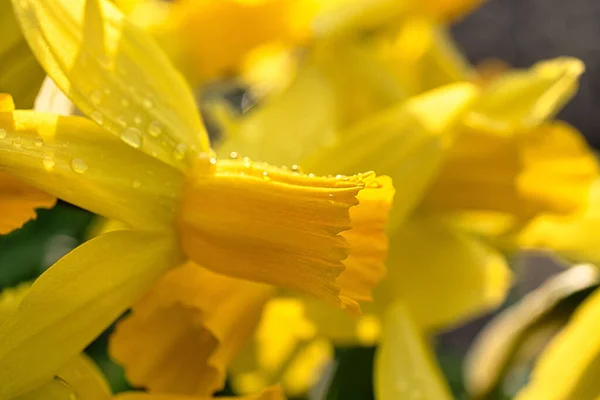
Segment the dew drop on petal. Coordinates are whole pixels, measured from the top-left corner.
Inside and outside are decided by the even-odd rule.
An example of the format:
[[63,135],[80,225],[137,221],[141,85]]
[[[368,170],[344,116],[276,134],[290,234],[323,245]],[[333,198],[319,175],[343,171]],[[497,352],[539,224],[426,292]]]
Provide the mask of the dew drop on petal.
[[20,137],[16,137],[13,141],[13,147],[16,149],[20,149],[22,146],[22,139]]
[[55,161],[54,158],[48,155],[47,155],[45,156],[44,156],[42,161],[44,168],[48,171],[52,170],[53,169],[55,165]]
[[136,179],[135,178],[132,182],[132,187],[136,189],[140,188],[142,184],[140,180]]
[[82,174],[86,172],[88,170],[88,166],[84,160],[82,159],[76,158],[71,161],[71,167],[74,172]]
[[142,143],[142,134],[140,130],[133,127],[129,127],[122,131],[120,136],[123,141],[131,146],[135,148],[139,148]]
[[182,160],[185,156],[187,149],[187,145],[184,143],[179,143],[175,148],[174,153],[174,157],[178,160]]
[[235,152],[231,152],[229,156],[232,160],[234,160],[238,158],[238,153],[234,151]]
[[0,139],[4,139],[7,135],[7,133],[5,129],[1,129],[0,127]]
[[141,125],[143,121],[142,117],[140,115],[136,115],[133,120],[133,122],[137,125]]
[[162,129],[159,122],[155,121],[153,121],[149,124],[148,129],[148,133],[153,137],[157,137],[161,135],[162,131]]
[[92,104],[96,105],[100,104],[102,97],[102,92],[98,89],[96,89],[92,91],[89,96]]
[[34,145],[36,148],[40,148],[42,147],[44,142],[43,143],[43,139],[38,137],[34,141]]

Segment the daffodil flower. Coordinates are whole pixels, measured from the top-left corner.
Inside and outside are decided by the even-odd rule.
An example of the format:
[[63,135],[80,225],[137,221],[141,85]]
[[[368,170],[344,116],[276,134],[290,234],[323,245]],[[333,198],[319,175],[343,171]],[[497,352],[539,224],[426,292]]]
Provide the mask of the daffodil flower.
[[339,234],[352,226],[348,209],[358,204],[357,196],[361,190],[378,192],[382,187],[372,173],[350,176],[319,177],[243,159],[217,160],[211,150],[189,88],[154,42],[127,21],[113,5],[106,1],[14,1],[13,7],[32,50],[51,78],[90,119],[26,111],[0,112],[0,127],[7,133],[0,141],[0,168],[67,201],[104,216],[126,222],[132,229],[107,233],[89,241],[67,255],[38,278],[16,312],[0,328],[0,398],[11,398],[43,383],[149,289],[169,269],[191,259],[211,271],[306,292],[357,313],[358,305],[353,285],[340,284],[336,278],[349,267],[342,262],[349,254],[349,243]]
[[[504,229],[516,229],[535,215],[575,215],[587,207],[589,190],[598,175],[597,162],[578,132],[562,122],[555,122],[551,119],[573,94],[583,67],[579,60],[561,58],[538,64],[528,70],[506,72],[484,86],[475,101],[465,101],[465,87],[456,84],[430,91],[374,113],[339,133],[339,127],[349,124],[347,118],[338,119],[346,103],[336,100],[335,90],[327,89],[332,77],[312,67],[300,72],[296,84],[240,121],[226,121],[226,131],[231,136],[223,142],[222,150],[238,144],[264,159],[289,157],[324,174],[335,165],[349,172],[368,165],[393,177],[403,201],[393,205],[388,274],[374,293],[374,308],[364,307],[367,319],[352,320],[330,308],[316,306],[305,300],[300,317],[312,322],[314,329],[305,338],[289,340],[300,344],[324,337],[343,343],[379,339],[378,327],[371,318],[385,317],[382,325],[396,327],[394,333],[382,336],[381,353],[389,351],[385,338],[407,335],[417,341],[424,340],[428,333],[455,323],[494,307],[502,301],[510,284],[511,273],[502,254],[487,242],[486,232],[472,222],[495,222],[494,216],[509,217]],[[432,386],[420,386],[418,378],[404,385],[394,385],[393,377],[402,375],[394,359],[406,357],[405,363],[419,365],[420,376],[442,376],[428,360],[428,350],[378,356],[378,361],[396,369],[396,373],[381,379],[377,390],[383,400],[408,397],[412,390],[437,390]],[[240,385],[251,387],[262,380],[264,385],[272,376],[281,377],[282,372],[271,373],[273,364],[257,358],[252,368],[239,368]],[[314,106],[313,117],[294,121],[278,119],[274,115],[292,115],[283,111]],[[269,354],[269,340],[256,339],[257,355]],[[435,398],[450,398],[447,389],[439,389]],[[277,363],[278,368],[288,368],[294,361]],[[434,379],[440,388],[446,386],[441,379]]]

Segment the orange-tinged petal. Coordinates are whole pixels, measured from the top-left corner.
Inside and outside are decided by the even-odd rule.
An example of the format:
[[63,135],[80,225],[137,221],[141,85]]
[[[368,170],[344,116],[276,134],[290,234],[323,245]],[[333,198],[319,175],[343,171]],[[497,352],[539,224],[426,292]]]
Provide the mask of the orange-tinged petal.
[[5,234],[22,226],[26,221],[36,218],[35,208],[52,208],[57,200],[52,196],[25,184],[20,180],[6,173],[0,172],[0,209],[3,211],[0,215],[0,234]]
[[474,131],[464,131],[450,151],[436,180],[423,200],[424,207],[438,211],[491,211],[508,213],[525,218],[540,212],[567,213],[579,211],[585,208],[592,183],[598,177],[599,169],[595,156],[583,137],[576,129],[565,123],[559,121],[542,125],[530,132],[506,136]]
[[152,392],[207,396],[222,388],[225,382],[226,368],[240,349],[252,336],[259,321],[263,306],[274,291],[273,287],[216,274],[193,263],[189,262],[169,272],[134,306],[132,311],[118,326],[110,341],[110,352],[113,358],[124,366],[129,381],[136,386],[148,388]]
[[200,159],[185,188],[179,215],[180,239],[186,254],[197,263],[217,272],[306,292],[314,296],[334,303],[357,313],[359,308],[355,299],[344,296],[336,280],[344,268],[342,261],[348,256],[349,246],[339,233],[352,227],[348,209],[358,203],[356,196],[374,177],[373,173],[361,174],[350,177],[320,177],[244,160],[220,160]]
[[361,301],[372,301],[372,290],[383,278],[386,272],[384,263],[387,257],[388,247],[388,238],[385,231],[391,206],[395,192],[390,178],[385,176],[376,178],[365,187],[358,195],[359,205],[350,209],[350,216],[352,223],[352,229],[345,231],[341,234],[348,242],[350,246],[350,253],[348,257],[343,263],[345,268],[336,282],[342,287],[340,294]]
[[177,170],[125,144],[87,119],[79,117],[65,117],[30,111],[0,112],[0,169],[6,171],[43,190],[64,200],[104,216],[124,221],[135,227],[163,227],[172,225],[178,195],[184,176]]
[[134,392],[129,392],[123,393],[115,397],[115,400],[210,400],[214,399],[223,400],[285,400],[285,397],[281,388],[276,386],[266,389],[261,393],[247,396],[233,397],[218,397],[218,398],[206,396],[185,396],[166,394],[154,394]]
[[183,168],[191,162],[194,151],[207,151],[209,147],[208,139],[197,110],[191,90],[164,53],[152,39],[126,19],[116,6],[107,0],[14,0],[13,6],[25,36],[33,52],[48,74],[67,96],[87,115],[106,129],[130,145],[171,165]]
[[108,233],[93,239],[77,248],[51,267],[35,281],[17,309],[0,327],[0,363],[4,366],[0,370],[0,398],[9,398],[26,392],[52,378],[61,367],[78,354],[119,316],[144,294],[168,268],[181,262],[181,255],[172,237],[141,231],[118,231]]

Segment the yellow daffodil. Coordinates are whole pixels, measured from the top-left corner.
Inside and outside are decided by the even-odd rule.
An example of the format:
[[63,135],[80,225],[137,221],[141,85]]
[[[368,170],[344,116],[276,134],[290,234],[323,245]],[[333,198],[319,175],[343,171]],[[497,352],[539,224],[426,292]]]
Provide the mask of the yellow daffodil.
[[[291,158],[311,169],[327,173],[335,164],[348,172],[368,165],[393,177],[403,201],[393,207],[388,275],[376,289],[374,308],[364,307],[368,318],[353,320],[331,308],[315,306],[306,300],[297,320],[306,319],[314,326],[306,337],[299,339],[289,332],[290,341],[301,346],[324,337],[342,343],[379,340],[378,326],[370,317],[386,316],[383,325],[401,326],[395,335],[409,334],[423,341],[424,335],[496,306],[503,300],[510,282],[510,273],[503,256],[481,236],[484,232],[470,225],[466,216],[481,213],[486,221],[497,214],[510,216],[514,227],[539,214],[573,215],[586,207],[588,190],[598,175],[597,162],[577,131],[562,122],[548,122],[573,94],[583,67],[578,59],[558,59],[538,64],[526,71],[509,71],[486,83],[477,99],[460,107],[460,84],[443,87],[377,111],[382,103],[372,102],[361,121],[351,122],[353,113],[343,113],[347,104],[337,99],[335,79],[344,79],[342,68],[335,75],[312,66],[300,71],[296,81],[281,95],[259,106],[240,122],[226,120],[225,131],[229,135],[220,149],[242,148],[263,159]],[[273,374],[260,355],[268,353],[269,341],[256,338],[255,360],[238,370],[240,385],[254,388],[269,383],[270,379],[283,376],[281,370]],[[385,400],[409,395],[414,386],[389,386],[390,380],[381,379],[378,391]],[[408,358],[439,378],[441,374],[428,366],[426,351],[394,355]],[[387,310],[400,309],[402,324],[390,323]],[[303,111],[294,122],[288,119],[294,109]],[[292,361],[285,360],[279,366],[284,372]],[[395,358],[381,354],[377,360],[391,360]],[[445,398],[451,398],[446,389],[439,389]],[[390,348],[383,343],[380,352]],[[349,68],[352,74],[361,69]],[[457,107],[453,115],[450,104]],[[445,385],[437,378],[439,388]]]
[[[86,242],[48,269],[33,285],[16,312],[0,326],[0,398],[11,398],[43,383],[149,289],[168,269],[191,259],[211,271],[306,292],[357,313],[357,282],[337,281],[339,274],[353,274],[351,264],[343,264],[351,247],[340,234],[352,226],[349,209],[358,204],[359,191],[374,199],[389,197],[372,172],[353,176],[319,177],[240,159],[217,160],[212,153],[190,91],[163,53],[108,1],[47,1],[25,0],[12,3],[29,45],[51,78],[91,120],[29,111],[0,112],[0,127],[7,133],[0,141],[0,167],[67,201],[104,216],[126,222],[132,228],[108,233]],[[383,204],[375,200],[371,211],[358,207],[360,214],[379,219]],[[365,230],[367,235],[379,235],[377,228]]]

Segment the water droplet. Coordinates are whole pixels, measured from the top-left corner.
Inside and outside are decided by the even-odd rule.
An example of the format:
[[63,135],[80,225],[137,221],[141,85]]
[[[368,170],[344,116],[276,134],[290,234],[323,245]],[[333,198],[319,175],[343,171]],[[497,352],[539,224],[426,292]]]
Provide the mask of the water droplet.
[[292,168],[292,172],[297,173],[301,173],[302,171],[301,167],[298,165],[294,164],[293,166],[292,164],[291,170]]
[[103,123],[103,116],[101,112],[97,111],[92,111],[90,114],[91,119],[99,125],[102,125]]
[[230,158],[234,160],[238,158],[239,157],[238,153],[234,151],[235,152],[231,152],[229,155]]
[[149,109],[153,107],[154,105],[153,101],[149,98],[144,98],[142,102],[143,106],[147,109]]
[[4,139],[7,135],[7,133],[5,129],[1,129],[0,127],[0,139]]
[[185,156],[187,149],[187,145],[184,143],[180,143],[175,147],[174,154],[175,158],[178,160],[182,160]]
[[135,124],[140,125],[142,124],[143,120],[143,119],[140,115],[136,115],[133,120]]
[[106,95],[110,95],[111,92],[110,89],[106,88],[105,90],[104,88],[104,94]]
[[94,89],[90,94],[90,100],[92,103],[92,104],[96,105],[100,104],[102,97],[102,92],[98,89]]
[[130,103],[128,99],[127,98],[123,98],[121,101],[122,106],[127,107],[131,104]]
[[55,165],[55,160],[51,156],[47,155],[45,156],[44,156],[42,161],[43,163],[44,168],[49,171],[53,169]]
[[336,179],[341,179],[344,177],[340,174],[337,174],[336,177]]
[[315,174],[313,173],[309,173],[308,176],[310,178],[314,178],[315,176]]
[[157,137],[161,135],[162,131],[162,129],[159,122],[155,121],[153,121],[149,124],[148,129],[148,131],[151,136],[153,137]]
[[86,172],[88,170],[88,166],[84,160],[78,158],[71,160],[71,167],[74,172],[82,174]]
[[244,167],[246,168],[250,168],[252,166],[252,162],[250,158],[246,157],[244,157],[243,162]]
[[268,176],[268,172],[266,171],[265,170],[262,174],[264,180],[270,181],[272,179]]
[[139,148],[142,143],[142,132],[138,129],[133,127],[129,127],[122,131],[121,136],[120,136],[122,140],[131,146],[135,148]]
[[22,139],[20,137],[16,137],[13,141],[13,147],[16,149],[20,149],[22,146]]
[[40,148],[42,147],[44,142],[43,142],[42,138],[39,138],[39,137],[34,140],[34,145],[35,147]]
[[142,184],[140,180],[136,179],[135,178],[132,182],[132,187],[136,189],[140,188]]

